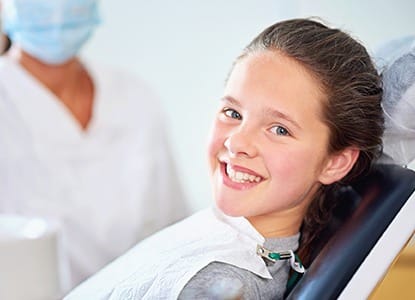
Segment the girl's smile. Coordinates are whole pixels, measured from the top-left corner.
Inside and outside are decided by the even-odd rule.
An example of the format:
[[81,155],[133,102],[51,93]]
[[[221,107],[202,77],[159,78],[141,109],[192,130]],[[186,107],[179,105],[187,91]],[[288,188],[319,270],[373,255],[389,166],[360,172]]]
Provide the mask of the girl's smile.
[[237,165],[232,166],[230,163],[221,163],[221,172],[223,180],[223,184],[231,188],[241,190],[248,189],[260,183],[263,179],[263,177],[251,170]]

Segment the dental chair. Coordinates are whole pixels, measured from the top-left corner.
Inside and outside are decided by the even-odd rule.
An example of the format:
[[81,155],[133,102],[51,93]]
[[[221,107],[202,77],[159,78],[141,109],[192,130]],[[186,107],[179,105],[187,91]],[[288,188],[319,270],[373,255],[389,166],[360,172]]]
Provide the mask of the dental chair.
[[288,295],[287,299],[354,299],[367,299],[380,281],[413,234],[415,227],[415,172],[400,166],[415,163],[415,36],[407,36],[386,42],[377,52],[375,56],[378,69],[382,75],[384,93],[382,103],[385,119],[385,132],[383,138],[383,156],[368,175],[362,180],[342,191],[342,205],[336,209],[334,217],[321,236],[313,254],[314,258],[307,271]]
[[361,181],[343,191],[340,196],[344,198],[341,206],[336,209],[335,216],[325,231],[321,236],[320,245],[315,251],[315,257],[306,272],[288,295],[286,299],[305,299],[309,300],[340,299],[367,299],[378,283],[384,276],[396,257],[409,240],[415,229],[415,172],[400,166],[391,164],[376,164],[371,172]]

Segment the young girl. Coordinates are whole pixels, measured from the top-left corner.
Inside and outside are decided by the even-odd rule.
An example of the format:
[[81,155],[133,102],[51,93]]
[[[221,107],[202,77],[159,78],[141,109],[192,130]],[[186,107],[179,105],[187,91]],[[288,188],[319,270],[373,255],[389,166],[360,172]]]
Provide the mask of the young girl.
[[336,29],[331,29],[315,21],[304,19],[295,19],[277,23],[266,29],[249,44],[233,65],[215,118],[208,151],[215,202],[214,206],[166,229],[142,242],[70,294],[67,299],[226,299],[233,297],[247,299],[277,299],[283,296],[291,267],[302,272],[293,252],[298,248],[298,255],[307,265],[314,241],[330,215],[330,209],[337,201],[333,196],[338,187],[359,177],[367,171],[372,161],[380,153],[383,119],[380,104],[382,90],[379,77],[365,48],[346,34]]

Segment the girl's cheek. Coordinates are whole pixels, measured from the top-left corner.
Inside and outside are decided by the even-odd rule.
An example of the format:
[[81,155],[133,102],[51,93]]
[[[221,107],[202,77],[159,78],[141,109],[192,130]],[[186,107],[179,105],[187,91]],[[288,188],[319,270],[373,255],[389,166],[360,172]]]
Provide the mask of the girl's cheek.
[[213,131],[208,141],[208,153],[209,157],[217,156],[217,155],[223,144],[223,142],[221,142],[222,138],[214,132]]
[[217,141],[218,139],[217,128],[215,125],[211,128],[207,141],[208,154],[209,156],[213,154],[215,148],[216,148]]
[[209,136],[207,145],[207,149],[208,157],[210,161],[211,164],[216,162],[216,161],[218,157],[219,153],[223,152],[224,148],[225,134],[224,130],[219,126],[214,125],[212,129]]

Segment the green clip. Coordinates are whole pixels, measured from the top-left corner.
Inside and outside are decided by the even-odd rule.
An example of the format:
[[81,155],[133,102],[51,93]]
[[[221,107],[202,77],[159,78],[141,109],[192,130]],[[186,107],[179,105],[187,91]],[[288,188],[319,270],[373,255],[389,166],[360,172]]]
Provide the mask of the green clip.
[[268,257],[275,260],[280,260],[281,257],[280,254],[275,252],[272,252],[268,254]]

